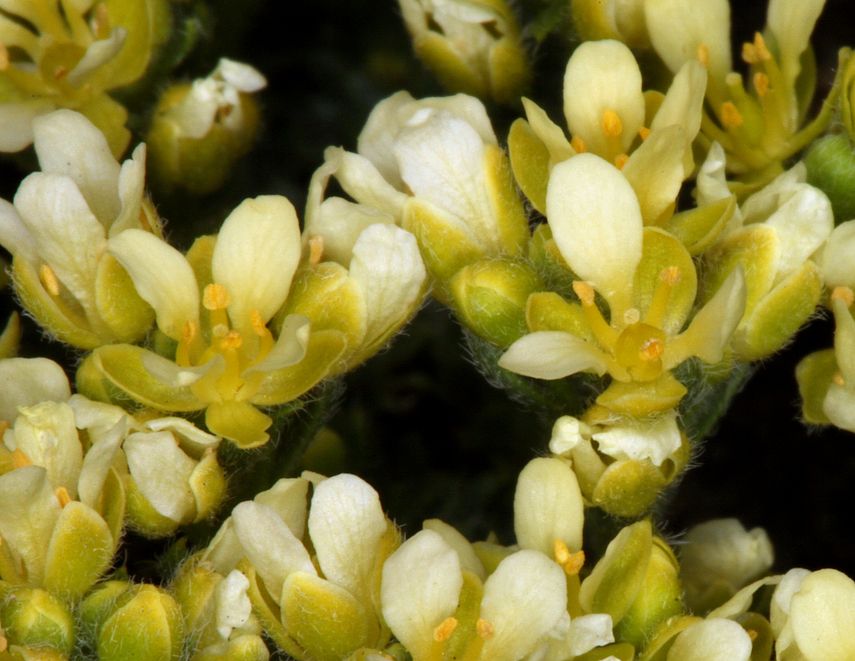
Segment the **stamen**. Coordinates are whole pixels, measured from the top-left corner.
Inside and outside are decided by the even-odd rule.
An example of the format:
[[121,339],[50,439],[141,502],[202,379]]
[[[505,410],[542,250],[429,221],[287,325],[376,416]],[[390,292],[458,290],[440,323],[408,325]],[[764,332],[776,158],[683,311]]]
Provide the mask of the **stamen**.
[[251,323],[253,331],[258,337],[264,337],[269,332],[258,309],[253,309],[250,314]]
[[212,337],[219,340],[223,338],[229,331],[229,327],[224,324],[217,324],[212,327],[211,331]]
[[855,301],[855,294],[852,289],[846,286],[838,286],[833,289],[831,296],[831,300],[842,300],[849,308]]
[[615,165],[620,171],[625,166],[629,159],[629,157],[625,154],[619,154],[615,159]]
[[637,323],[640,319],[640,311],[636,308],[628,308],[624,314],[624,323],[628,326]]
[[491,637],[495,634],[495,629],[491,623],[484,619],[479,618],[476,624],[476,631],[480,637],[486,639]]
[[681,280],[682,276],[679,267],[672,266],[664,268],[660,271],[659,276],[660,283],[657,287],[654,293],[644,320],[646,324],[660,328],[665,317],[670,296],[673,289]]
[[0,422],[0,441],[2,441],[3,436],[5,432],[9,427],[9,423],[7,421],[3,420],[1,421]]
[[60,290],[59,282],[52,268],[46,264],[43,264],[40,269],[40,278],[47,291],[53,296],[59,296]]
[[709,50],[705,44],[699,44],[697,50],[697,58],[704,67],[708,69],[709,63]]
[[225,335],[220,342],[220,348],[225,351],[226,350],[238,349],[242,344],[242,338],[239,332],[230,329]]
[[581,301],[584,307],[594,305],[595,293],[594,288],[589,283],[581,281],[574,281],[572,286],[574,291]]
[[758,636],[758,632],[752,629],[747,629],[746,632],[752,642],[756,640]]
[[199,336],[199,331],[198,324],[192,320],[188,320],[185,324],[182,330],[182,338],[176,349],[176,362],[179,366],[186,367],[192,365],[191,352],[191,348],[193,344]]
[[16,469],[32,465],[32,461],[30,460],[28,456],[19,449],[15,449],[11,454],[11,459],[13,468]]
[[72,501],[69,493],[65,487],[60,487],[56,489],[55,494],[59,502],[61,508],[63,508]]
[[757,32],[755,35],[754,47],[756,51],[759,61],[764,61],[773,60],[772,56],[766,45],[761,33]]
[[639,128],[638,132],[642,140],[642,141],[646,141],[648,137],[649,137],[651,133],[650,129],[643,126]]
[[580,136],[576,135],[571,139],[571,147],[575,150],[577,154],[587,152],[587,146],[584,140]]
[[182,340],[188,344],[192,343],[198,335],[199,330],[198,325],[193,320],[188,320],[185,325],[182,331]]
[[836,384],[840,386],[846,386],[845,381],[842,376],[840,372],[836,372],[832,377],[832,381]]
[[602,125],[605,135],[609,137],[619,137],[623,130],[621,121],[615,110],[608,109],[604,112]]
[[67,75],[70,71],[66,66],[59,65],[54,69],[53,76],[54,80],[58,80]]
[[680,267],[673,266],[667,267],[660,272],[659,277],[660,281],[671,287],[677,286],[681,280],[681,272],[679,268]]
[[226,288],[222,285],[214,283],[206,286],[203,292],[203,306],[210,311],[226,309],[230,303],[230,297]]
[[585,562],[585,553],[581,550],[571,555],[567,562],[563,565],[566,574],[571,576],[578,575]]
[[744,42],[742,48],[742,60],[748,64],[758,64],[760,60],[755,47],[753,43],[749,42]]
[[726,129],[729,128],[742,126],[744,120],[740,112],[732,102],[728,101],[723,103],[721,109],[721,119]]
[[8,641],[6,637],[2,635],[0,635],[0,652],[4,652],[7,650],[8,646]]
[[664,343],[657,338],[650,338],[644,342],[639,352],[639,356],[642,361],[649,362],[656,360],[664,353]]
[[449,617],[435,628],[433,634],[434,641],[441,642],[447,640],[456,628],[458,624],[458,620],[453,617]]
[[104,3],[100,3],[95,9],[93,21],[93,29],[96,39],[104,39],[108,37],[110,33],[109,17],[108,8]]
[[309,250],[309,261],[310,265],[314,265],[320,262],[322,258],[324,247],[324,240],[322,236],[318,235],[310,238],[308,242]]
[[573,287],[574,291],[580,299],[585,317],[598,342],[607,350],[611,350],[619,336],[618,331],[610,326],[603,317],[595,303],[595,294],[594,289],[589,283],[581,281],[573,281]]
[[764,73],[758,72],[753,75],[753,83],[759,97],[762,98],[766,95],[769,89],[769,77]]
[[562,566],[570,559],[571,555],[568,548],[564,542],[559,539],[555,539],[553,543],[553,547],[556,563]]

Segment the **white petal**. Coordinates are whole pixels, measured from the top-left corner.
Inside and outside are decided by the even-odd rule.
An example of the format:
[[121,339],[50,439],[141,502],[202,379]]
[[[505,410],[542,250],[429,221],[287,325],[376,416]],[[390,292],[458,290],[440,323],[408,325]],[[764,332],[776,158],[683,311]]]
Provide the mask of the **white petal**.
[[29,582],[36,585],[40,584],[43,576],[48,545],[61,510],[59,503],[44,468],[37,466],[25,466],[0,476],[0,536],[25,562]]
[[659,466],[681,447],[681,436],[676,421],[676,414],[672,411],[652,420],[609,427],[603,431],[592,434],[592,438],[598,442],[600,451],[617,459],[650,460],[654,465]]
[[370,603],[372,572],[377,561],[377,547],[388,526],[377,492],[363,480],[351,474],[341,474],[324,481],[316,487],[312,500],[308,521],[308,528],[317,556],[318,562],[326,579],[346,589],[363,603]]
[[6,200],[0,199],[0,244],[14,256],[19,255],[27,261],[32,261],[36,260],[38,245],[23,222],[14,206]]
[[473,127],[465,121],[444,112],[423,109],[413,117],[398,137],[394,150],[400,166],[401,176],[415,196],[422,198],[459,219],[470,229],[484,247],[500,250],[502,246],[494,210],[488,195],[484,166],[485,142]]
[[210,371],[224,371],[226,366],[224,357],[220,354],[215,355],[203,365],[192,367],[183,367],[170,360],[150,351],[144,351],[141,355],[141,362],[148,373],[162,384],[175,388],[182,388],[192,385]]
[[339,197],[331,197],[323,201],[318,208],[312,224],[307,226],[304,236],[309,238],[317,236],[323,237],[323,259],[337,262],[346,266],[351,261],[353,248],[362,231],[371,225],[380,223],[387,224],[395,224],[395,218],[386,212],[364,205],[354,203]]
[[138,229],[129,229],[109,239],[108,250],[128,272],[140,296],[155,309],[160,330],[176,341],[180,341],[184,327],[188,321],[199,323],[199,290],[192,268],[182,254],[164,241],[149,233]]
[[516,661],[535,649],[562,619],[566,619],[567,607],[567,592],[565,575],[561,567],[539,552],[532,550],[522,550],[505,558],[485,583],[480,616],[494,627],[494,634],[485,641],[481,657],[493,661]]
[[67,175],[57,174],[33,173],[22,182],[15,196],[14,203],[22,220],[29,230],[38,247],[39,256],[50,265],[57,277],[85,307],[89,304],[94,304],[94,280],[98,264],[106,248],[105,230],[93,213],[75,183]]
[[393,225],[375,224],[362,231],[353,249],[353,257],[349,267],[350,276],[360,284],[368,317],[365,338],[366,343],[372,342],[388,333],[391,329],[399,326],[414,313],[420,302],[426,278],[426,273],[415,237],[408,232]]
[[232,570],[225,579],[217,584],[214,594],[214,615],[217,631],[222,638],[227,640],[231,634],[233,629],[242,627],[249,619],[252,613],[252,605],[247,593],[250,583],[246,576],[238,570]]
[[752,604],[753,597],[757,590],[766,585],[778,584],[781,580],[781,575],[769,577],[756,581],[740,590],[729,600],[721,606],[715,609],[708,614],[708,618],[726,618],[731,619],[740,615],[748,611]]
[[708,619],[690,626],[679,634],[668,652],[667,661],[749,661],[753,644],[748,634],[737,622],[725,619]]
[[584,503],[577,479],[571,467],[561,459],[544,457],[531,460],[519,475],[514,498],[514,528],[519,547],[537,550],[550,557],[554,555],[554,542],[559,539],[574,553],[582,549],[582,532],[584,521]]
[[789,618],[792,598],[801,588],[802,582],[812,573],[808,570],[803,568],[792,568],[786,574],[779,578],[778,585],[773,593],[770,605],[770,623],[775,637],[779,638]]
[[302,539],[305,533],[305,529],[308,512],[308,502],[307,498],[309,481],[302,478],[283,478],[277,481],[271,488],[256,495],[253,501],[267,506],[274,510],[291,530],[297,539]]
[[0,361],[0,421],[4,421],[12,427],[18,415],[18,406],[32,406],[44,401],[64,402],[72,396],[67,376],[58,364],[46,358],[9,358]]
[[126,229],[134,227],[140,228],[140,209],[144,194],[145,180],[146,145],[142,143],[136,147],[131,158],[122,164],[119,176],[118,187],[118,192],[121,204],[121,210],[118,216],[108,230],[108,236],[112,237]]
[[560,416],[553,425],[549,449],[553,454],[569,456],[570,451],[586,439],[590,440],[591,434],[591,429],[588,425],[574,417],[570,416]]
[[311,333],[311,322],[306,316],[299,314],[290,314],[285,318],[278,338],[274,346],[264,358],[256,364],[245,370],[242,377],[258,371],[267,372],[285,368],[297,364],[305,357]]
[[106,230],[119,214],[120,208],[118,189],[120,167],[113,155],[103,134],[85,116],[70,110],[59,110],[34,120],[33,125],[35,149],[43,172],[68,175],[76,184],[92,211]]
[[0,152],[19,152],[33,143],[33,131],[32,124],[36,118],[53,110],[55,106],[47,100],[36,99],[26,101],[16,102],[12,101],[0,104]]
[[107,475],[117,452],[128,431],[128,418],[126,414],[106,432],[98,437],[85,454],[78,482],[79,500],[93,508],[98,508],[101,493]]
[[572,641],[569,657],[574,657],[584,654],[595,647],[614,642],[613,624],[611,616],[606,614],[591,614],[572,618],[570,631],[568,639]]
[[653,119],[649,128],[653,131],[676,123],[683,127],[690,142],[696,137],[700,127],[702,115],[702,109],[707,82],[707,72],[697,59],[692,59],[683,64],[675,76],[661,105]]
[[431,530],[422,530],[407,541],[388,558],[383,567],[382,576],[381,598],[383,617],[394,635],[407,649],[415,659],[426,659],[432,645],[435,628],[455,612],[463,582],[458,554],[443,539],[439,534]]
[[253,67],[247,64],[225,58],[221,58],[212,76],[219,76],[227,83],[239,91],[246,93],[251,93],[259,91],[268,85],[265,77],[257,70]]
[[608,111],[616,113],[622,125],[622,131],[618,137],[623,151],[626,152],[644,121],[645,109],[640,70],[633,54],[623,43],[613,40],[583,42],[574,52],[568,63],[564,78],[564,110],[570,132],[582,138],[591,152],[611,158],[617,155],[610,150],[608,139],[603,129],[604,114]]
[[143,428],[148,431],[168,431],[173,434],[184,451],[188,450],[200,454],[208,447],[216,447],[222,437],[206,432],[200,429],[187,419],[173,416],[166,416],[145,422]]
[[[307,223],[311,218],[313,199],[319,204],[326,186],[325,177],[335,174],[337,180],[346,193],[359,203],[390,215],[397,220],[401,217],[403,206],[408,196],[394,187],[384,178],[371,161],[363,156],[345,151],[339,148],[330,147],[325,152],[325,165],[317,171],[312,181],[307,207]],[[307,230],[311,232],[311,226],[307,224]]]
[[317,575],[308,553],[303,545],[272,508],[248,500],[236,506],[232,514],[235,533],[243,546],[249,560],[263,580],[268,591],[278,604],[281,597],[281,590],[285,579],[292,571],[304,571]]
[[483,582],[487,577],[486,570],[475,552],[471,543],[458,531],[452,526],[438,519],[431,519],[423,521],[423,529],[433,531],[441,535],[447,544],[457,552],[460,562],[461,570],[471,572],[478,576]]
[[83,460],[83,449],[75,426],[73,409],[65,402],[44,402],[32,407],[20,409],[14,428],[14,448],[23,452],[32,463],[45,468],[49,479],[54,488],[65,487],[74,500],[77,496],[77,484]]
[[252,332],[250,313],[257,309],[264,323],[268,322],[287,298],[293,276],[300,260],[301,246],[299,222],[292,204],[284,197],[270,195],[245,200],[226,219],[219,233],[212,260],[212,273],[214,282],[223,285],[230,294],[229,316],[233,326],[244,334]]
[[606,373],[607,365],[604,355],[588,342],[572,334],[558,331],[538,331],[524,336],[511,345],[498,361],[499,366],[510,371],[526,376],[548,380],[557,379],[586,370],[593,370],[600,375]]
[[236,533],[233,519],[230,515],[223,523],[207,547],[202,553],[202,560],[211,564],[215,571],[223,575],[227,574],[232,571],[246,554],[244,549]]
[[68,74],[66,79],[71,86],[80,88],[84,83],[87,76],[115,57],[122,48],[128,35],[128,30],[123,27],[115,26],[107,38],[94,41],[88,47],[84,55],[74,68]]
[[691,142],[687,137],[685,130],[677,123],[652,132],[648,137],[632,154],[621,171],[624,177],[628,180],[636,194],[645,225],[655,224],[666,210],[675,203],[684,179],[692,171],[686,172],[685,154],[691,149]]
[[550,154],[551,165],[563,161],[576,155],[576,151],[571,145],[562,129],[550,119],[545,111],[536,104],[523,96],[522,100],[528,121],[533,131],[545,144]]
[[189,484],[189,480],[196,463],[180,449],[173,435],[169,432],[157,432],[143,433],[137,432],[126,437],[123,447],[128,463],[129,470],[141,493],[161,515],[181,523],[188,517],[195,516],[196,502]]
[[618,169],[595,155],[584,153],[553,167],[548,186],[546,202],[548,220],[558,247],[571,269],[584,280],[589,281],[611,304],[613,297],[622,300],[629,296],[636,268],[641,258],[643,228],[641,211],[635,194],[630,184]]
[[726,181],[726,157],[723,147],[717,142],[713,142],[709,150],[706,158],[699,171],[697,178],[697,206],[702,207],[732,195]]
[[804,579],[798,592],[793,596],[790,608],[790,619],[796,643],[807,661],[842,661],[855,658],[855,581],[835,569],[823,569],[812,573]]
[[822,405],[823,411],[831,423],[842,429],[855,432],[855,392],[848,388],[844,387],[832,382],[829,387],[828,391]]
[[819,264],[823,274],[824,281],[829,288],[833,288],[837,286],[847,286],[855,290],[855,220],[850,220],[842,223],[836,227],[826,241],[819,258]]
[[393,150],[393,144],[405,121],[409,118],[409,114],[401,118],[401,109],[414,101],[413,97],[406,91],[400,91],[376,104],[366,121],[363,129],[358,138],[358,153],[369,161],[389,184],[399,190],[404,189]]

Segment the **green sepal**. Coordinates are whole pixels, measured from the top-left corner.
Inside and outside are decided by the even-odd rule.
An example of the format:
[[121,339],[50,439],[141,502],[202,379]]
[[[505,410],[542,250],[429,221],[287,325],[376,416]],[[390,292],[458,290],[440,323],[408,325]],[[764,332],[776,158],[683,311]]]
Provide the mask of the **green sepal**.
[[200,521],[216,514],[224,500],[228,489],[227,476],[218,461],[216,450],[208,449],[191,474],[189,480],[189,485],[196,503],[196,513],[194,521]]
[[545,331],[558,331],[570,333],[591,342],[596,342],[595,337],[589,326],[582,307],[579,303],[567,301],[555,292],[537,292],[530,295],[526,303],[526,323],[530,332]]
[[488,60],[492,97],[497,103],[511,105],[519,104],[520,97],[527,92],[531,84],[531,68],[528,59],[517,38],[518,30],[515,30],[497,41],[490,50]]
[[151,585],[134,585],[134,596],[125,604],[114,611],[104,622],[97,636],[97,649],[99,661],[126,661],[131,658],[137,661],[179,661],[184,641],[184,628],[180,609],[172,597],[165,592]]
[[[201,554],[197,554],[188,559],[179,569],[177,574],[169,586],[170,591],[182,611],[185,623],[189,631],[200,631],[206,624],[205,619],[209,613],[209,606],[216,587],[224,578],[214,570],[211,564],[201,561]],[[199,642],[204,645],[204,640]]]
[[508,146],[513,173],[517,183],[532,205],[540,213],[546,216],[546,192],[550,171],[550,154],[548,148],[525,119],[519,118],[511,126],[508,137]]
[[303,570],[290,573],[283,584],[281,603],[282,619],[289,633],[312,658],[321,661],[338,661],[360,648],[375,644],[379,636],[379,627],[376,618],[351,593],[337,585]]
[[670,619],[663,622],[652,634],[638,661],[666,661],[668,652],[677,636],[684,630],[693,625],[703,621],[703,618],[699,617],[687,615]]
[[107,523],[94,509],[78,501],[71,501],[63,508],[57,521],[47,551],[43,584],[45,588],[71,601],[79,599],[111,565],[118,541],[112,534]]
[[823,409],[823,404],[832,381],[832,377],[838,369],[834,348],[830,348],[809,354],[798,363],[795,373],[802,402],[802,416],[806,422],[814,424],[831,424]]
[[752,649],[749,661],[770,661],[772,654],[775,638],[770,622],[766,618],[759,614],[754,612],[749,612],[741,614],[734,619],[748,632],[752,639]]
[[594,504],[612,515],[630,518],[643,514],[653,503],[667,482],[660,470],[647,459],[641,460],[626,459],[609,465],[600,477],[593,491],[591,500]]
[[487,191],[495,213],[499,240],[499,253],[503,256],[515,258],[524,256],[529,238],[529,227],[522,202],[519,197],[508,157],[500,148],[494,145],[486,145],[484,151],[484,169]]
[[[807,182],[823,191],[831,202],[837,224],[855,217],[855,148],[849,136],[836,134],[821,137],[812,144],[804,159],[807,170]],[[847,95],[843,93],[841,100],[846,99]]]
[[452,94],[460,92],[481,98],[486,98],[489,92],[489,83],[484,76],[478,75],[455,49],[450,46],[446,37],[437,33],[429,31],[421,35],[414,42],[414,48],[417,55],[436,75],[447,90]]
[[108,253],[103,256],[98,265],[95,280],[95,306],[100,317],[110,329],[117,342],[134,343],[142,340],[155,323],[155,311],[139,295],[128,273],[114,257]]
[[101,346],[92,354],[93,364],[103,376],[137,402],[159,410],[173,412],[192,412],[206,408],[207,403],[196,396],[189,386],[173,387],[160,382],[147,371],[142,362],[142,357],[149,351],[140,347],[125,344]]
[[484,566],[487,575],[492,574],[496,569],[501,561],[513,553],[513,551],[504,546],[495,543],[484,541],[477,541],[472,544],[474,550],[478,558]]
[[59,597],[43,589],[27,587],[10,587],[4,585],[0,590],[0,618],[6,639],[10,645],[27,646],[50,646],[67,656],[72,652],[76,641],[75,625],[71,612]]
[[182,522],[176,521],[158,512],[150,502],[140,491],[131,475],[126,473],[123,480],[127,498],[126,513],[126,523],[129,528],[150,539],[157,539],[169,536],[174,533]]
[[577,298],[573,289],[573,282],[580,279],[569,267],[561,254],[553,237],[551,227],[546,223],[542,223],[535,228],[529,243],[529,257],[535,268],[547,283],[549,289],[556,292],[569,299]]
[[732,217],[737,207],[735,196],[730,196],[706,205],[689,209],[672,215],[662,228],[667,231],[678,239],[686,248],[693,257],[699,255],[712,245],[722,232]]
[[744,320],[733,336],[732,343],[734,354],[738,359],[749,361],[759,360],[779,350],[789,341],[814,312],[822,294],[822,277],[819,269],[812,261],[806,261],[793,273],[777,285],[764,297]]
[[618,415],[633,417],[644,417],[666,412],[676,407],[688,392],[687,388],[675,378],[670,371],[665,371],[658,377],[650,381],[634,381],[628,382],[614,381],[596,398],[596,403],[607,408]]
[[109,616],[118,608],[130,601],[134,594],[133,586],[129,581],[115,580],[109,580],[98,585],[80,604],[78,610],[83,630],[87,637],[91,637],[93,645],[98,631]]
[[197,652],[190,657],[189,661],[269,661],[270,653],[261,636],[249,634],[227,640],[227,649],[221,653],[206,651]]

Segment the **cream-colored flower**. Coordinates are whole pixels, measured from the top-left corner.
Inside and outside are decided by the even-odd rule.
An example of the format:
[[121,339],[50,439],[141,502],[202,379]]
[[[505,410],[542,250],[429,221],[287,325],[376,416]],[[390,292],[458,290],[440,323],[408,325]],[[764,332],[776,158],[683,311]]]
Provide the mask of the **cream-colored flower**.
[[148,64],[154,47],[163,37],[157,30],[163,12],[168,11],[165,0],[79,0],[69,3],[44,0],[18,0],[4,4],[4,14],[0,26],[0,86],[2,93],[0,108],[0,151],[19,151],[32,143],[34,135],[33,119],[58,108],[68,108],[79,111],[92,121],[107,137],[112,154],[116,159],[124,152],[130,139],[130,133],[124,126],[128,114],[124,107],[110,97],[107,91],[133,82],[142,76]]
[[108,240],[130,229],[160,236],[159,218],[144,197],[145,165],[145,145],[137,147],[132,158],[120,165],[112,155],[103,134],[84,116],[70,110],[60,110],[33,121],[35,149],[43,171],[28,175],[21,184],[12,204],[0,200],[0,242],[14,257],[13,276],[17,293],[24,305],[48,332],[75,346],[90,349],[112,342],[138,341],[147,333],[153,321],[151,308],[137,295],[127,274],[107,252]]
[[30,407],[45,401],[62,402],[67,401],[71,395],[68,379],[63,370],[57,363],[45,358],[8,358],[0,360],[0,422],[5,422],[9,427],[13,427],[18,416],[18,407]]

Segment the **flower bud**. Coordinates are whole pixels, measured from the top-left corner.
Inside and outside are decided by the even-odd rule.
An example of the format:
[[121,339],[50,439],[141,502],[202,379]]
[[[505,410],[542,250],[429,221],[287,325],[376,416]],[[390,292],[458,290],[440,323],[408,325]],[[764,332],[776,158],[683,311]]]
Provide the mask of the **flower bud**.
[[531,294],[545,288],[541,278],[526,263],[505,259],[494,259],[477,262],[464,267],[452,278],[450,286],[454,307],[459,317],[467,327],[483,338],[505,349],[527,332],[526,317],[526,301]]
[[54,648],[66,656],[70,655],[76,641],[76,634],[72,614],[59,598],[42,589],[23,587],[8,588],[4,585],[0,591],[0,620],[9,644],[21,646],[44,646]]
[[838,223],[855,217],[855,152],[852,141],[853,137],[837,134],[823,136],[812,144],[804,160],[808,174],[808,183],[822,190],[830,198],[835,218]]
[[616,0],[572,0],[571,4],[574,24],[582,40],[587,41],[607,39],[616,39],[633,48],[645,48],[650,46],[650,38],[647,32],[644,15],[644,3],[637,0],[624,1]]
[[216,190],[227,177],[236,160],[250,148],[259,127],[259,113],[255,100],[249,95],[267,86],[264,77],[252,67],[223,58],[209,77],[195,80],[192,84],[178,84],[166,90],[159,101],[146,142],[150,151],[150,166],[155,179],[167,190],[181,186],[194,193],[203,194]]
[[437,2],[430,0],[399,0],[404,20],[411,35],[416,53],[435,73],[450,92],[463,92],[482,98],[491,97],[499,103],[516,103],[529,85],[531,72],[528,59],[520,44],[519,27],[511,9],[504,0],[488,0]]

